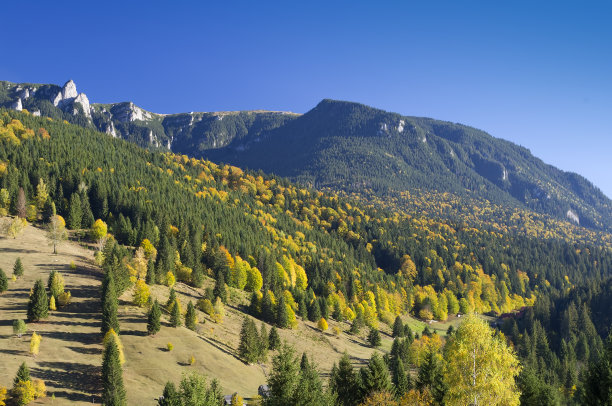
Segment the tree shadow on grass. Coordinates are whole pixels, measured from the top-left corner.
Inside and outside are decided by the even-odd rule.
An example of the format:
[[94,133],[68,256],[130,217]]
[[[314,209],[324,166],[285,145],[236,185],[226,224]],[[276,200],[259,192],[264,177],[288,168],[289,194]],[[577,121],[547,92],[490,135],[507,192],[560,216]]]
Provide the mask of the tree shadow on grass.
[[67,347],[67,348],[73,351],[81,354],[90,355],[100,355],[101,357],[103,350],[100,348],[80,347],[72,346]]
[[39,362],[38,366],[31,368],[31,372],[32,376],[42,379],[46,383],[53,387],[71,390],[82,393],[76,393],[64,391],[54,391],[55,397],[62,397],[72,401],[91,401],[92,394],[99,395],[101,392],[101,367],[88,364],[65,362]]
[[34,254],[38,252],[38,251],[26,249],[21,249],[4,247],[2,248],[0,248],[0,253],[15,253],[30,254]]
[[86,333],[70,332],[66,332],[51,331],[47,332],[42,332],[41,335],[62,341],[69,341],[76,342],[84,344],[96,344],[101,342],[101,334],[98,332]]
[[232,348],[213,338],[205,337],[197,335],[199,336],[197,337],[218,349],[224,353],[230,356],[231,356],[241,362],[243,362],[243,360],[241,359],[234,353]]
[[22,356],[27,355],[27,352],[22,350],[0,349],[0,353],[13,355]]

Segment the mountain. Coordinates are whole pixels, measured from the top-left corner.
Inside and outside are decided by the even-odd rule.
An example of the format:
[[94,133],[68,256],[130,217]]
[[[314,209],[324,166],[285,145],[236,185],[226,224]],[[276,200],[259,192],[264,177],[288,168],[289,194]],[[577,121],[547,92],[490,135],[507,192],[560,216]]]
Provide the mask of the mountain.
[[203,113],[161,114],[151,113],[131,103],[91,104],[83,93],[77,93],[75,82],[69,81],[64,86],[0,83],[0,107],[30,110],[33,114],[59,118],[129,140],[143,146],[169,149],[174,152],[276,174],[313,186],[380,196],[416,189],[450,193],[460,198],[479,198],[504,207],[525,208],[594,229],[612,231],[612,201],[590,182],[578,174],[562,171],[537,159],[527,149],[468,126],[426,118],[405,116],[350,102],[325,100],[303,115],[284,112],[254,111]]

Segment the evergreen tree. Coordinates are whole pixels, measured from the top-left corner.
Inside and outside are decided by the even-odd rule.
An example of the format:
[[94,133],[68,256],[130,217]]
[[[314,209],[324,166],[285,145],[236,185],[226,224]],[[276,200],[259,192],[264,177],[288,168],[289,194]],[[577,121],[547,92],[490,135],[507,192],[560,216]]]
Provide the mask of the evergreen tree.
[[147,264],[147,271],[145,280],[146,280],[147,285],[152,285],[156,283],[155,263],[154,262],[153,258],[150,258]]
[[161,325],[160,321],[161,315],[161,308],[160,310],[159,301],[155,300],[148,314],[147,331],[149,335],[153,335],[160,331]]
[[349,330],[349,334],[350,333],[354,335],[359,334],[359,333],[361,329],[365,324],[363,317],[361,313],[360,314],[359,312],[353,321]]
[[14,387],[19,381],[23,381],[23,382],[31,380],[30,376],[30,372],[29,368],[25,362],[23,362],[20,366],[14,379],[13,383]]
[[308,359],[305,353],[303,353],[300,365],[300,371],[297,385],[293,395],[293,400],[292,404],[298,406],[322,406],[331,405],[323,389],[321,380],[318,372],[312,363],[308,362]]
[[608,406],[612,405],[612,332],[608,337],[604,351],[601,353],[600,358],[596,363],[592,363],[586,373],[584,385],[583,404],[588,405],[603,405]]
[[393,330],[392,337],[402,337],[404,334],[404,328],[403,323],[399,315],[398,314],[395,319],[393,326]]
[[321,317],[321,311],[319,301],[315,299],[316,300],[313,300],[309,308],[308,309],[308,320],[312,322],[317,322]]
[[273,361],[272,370],[268,378],[269,396],[265,398],[263,404],[267,406],[283,406],[293,404],[295,391],[299,380],[299,368],[295,354],[294,349],[286,344],[281,346],[277,355],[274,356]]
[[398,359],[397,361],[393,363],[392,377],[393,385],[394,383],[396,397],[400,398],[404,394],[410,390],[410,384],[409,377],[405,371],[402,360]]
[[169,309],[174,302],[175,304],[176,299],[177,299],[175,290],[173,289],[175,288],[170,288],[169,295],[168,299],[166,303],[166,308]]
[[117,311],[118,311],[118,302],[114,280],[111,272],[106,272],[102,287],[102,323],[101,330],[102,334],[105,334],[112,329],[119,334],[120,328]]
[[391,380],[387,366],[381,357],[375,352],[370,359],[368,365],[360,370],[361,386],[361,399],[364,399],[375,392],[390,392],[392,388]]
[[41,279],[36,281],[33,292],[31,296],[28,304],[27,315],[29,321],[33,321],[35,322],[48,317],[49,306],[49,300],[43,283]]
[[299,295],[298,302],[298,315],[305,321],[308,317],[308,310],[304,294],[303,293]]
[[269,336],[265,324],[261,323],[259,336],[258,349],[258,357],[259,361],[266,362],[269,345]]
[[73,193],[70,200],[70,206],[68,218],[68,225],[70,229],[75,230],[80,229],[83,217],[81,200],[78,193]]
[[443,400],[446,389],[443,378],[442,371],[442,361],[440,356],[433,351],[428,351],[419,369],[416,384],[417,389],[422,390],[427,387],[434,398],[439,404]]
[[270,331],[269,337],[268,342],[269,340],[269,347],[268,345],[269,350],[273,351],[279,349],[281,345],[281,340],[277,330],[276,327],[273,326]]
[[164,388],[163,395],[158,401],[158,406],[182,406],[183,404],[177,391],[175,385],[171,382],[167,382]]
[[90,228],[93,224],[95,220],[90,204],[89,199],[87,192],[83,191],[80,196],[81,204],[81,210],[82,214],[81,225],[84,228]]
[[197,263],[195,268],[192,274],[192,285],[197,288],[201,288],[203,286],[204,282],[204,274],[202,269],[202,265],[199,263]]
[[181,320],[180,306],[178,302],[178,299],[175,299],[174,305],[172,307],[170,321],[171,326],[174,327],[179,327],[182,325]]
[[227,292],[225,284],[225,278],[223,272],[218,272],[217,278],[213,292],[213,293],[215,297],[219,297],[224,303],[227,302]]
[[0,293],[1,293],[5,292],[8,288],[8,280],[7,276],[1,268],[0,269]]
[[195,331],[197,322],[197,314],[194,306],[191,300],[188,304],[187,309],[185,316],[185,326],[189,329]]
[[372,347],[377,347],[381,345],[381,338],[378,329],[372,328],[371,328],[368,335],[368,341]]
[[258,337],[257,330],[253,321],[249,316],[245,316],[243,320],[240,336],[240,343],[238,349],[240,357],[247,363],[253,363],[258,360],[260,351],[259,346],[260,345]]
[[119,350],[115,340],[108,340],[105,346],[104,350],[102,368],[103,392],[102,393],[102,404],[109,406],[127,406],[126,394],[123,381],[121,362],[120,364]]
[[18,257],[15,262],[14,265],[13,270],[13,274],[18,278],[24,275],[24,268],[20,257]]
[[330,384],[331,391],[335,394],[339,404],[343,406],[352,406],[357,404],[359,393],[359,384],[358,377],[355,373],[351,364],[348,354],[345,352],[341,358],[337,367],[335,364],[330,377]]
[[281,328],[289,328],[290,326],[289,315],[287,309],[286,301],[285,300],[284,295],[281,295],[280,299],[277,306],[276,324]]

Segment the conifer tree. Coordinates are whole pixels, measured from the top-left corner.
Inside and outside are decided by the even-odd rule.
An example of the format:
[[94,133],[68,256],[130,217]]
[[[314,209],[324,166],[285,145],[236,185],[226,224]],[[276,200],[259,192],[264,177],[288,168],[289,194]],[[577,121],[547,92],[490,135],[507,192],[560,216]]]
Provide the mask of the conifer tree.
[[106,334],[111,329],[118,333],[120,330],[119,322],[117,314],[118,304],[114,280],[111,272],[106,272],[102,287],[102,323],[101,330],[102,334]]
[[175,299],[174,305],[172,307],[170,321],[171,326],[174,327],[180,327],[182,324],[181,319],[180,306],[178,302],[178,299]]
[[14,265],[13,270],[13,274],[18,278],[24,275],[24,268],[20,257],[18,257],[15,262]]
[[401,358],[393,363],[392,377],[393,385],[394,383],[396,397],[399,398],[410,389],[410,384],[409,377],[405,371]]
[[84,228],[91,228],[94,223],[95,219],[92,212],[87,192],[83,191],[80,196],[81,204],[81,214],[82,212],[81,226]]
[[351,364],[348,354],[345,352],[341,358],[337,367],[335,364],[330,377],[330,384],[331,391],[335,394],[339,404],[345,406],[352,406],[357,404],[359,389],[359,384],[358,377],[355,373]]
[[30,376],[30,372],[29,368],[25,362],[23,362],[20,366],[14,379],[13,384],[14,386],[18,384],[19,381],[27,381],[31,380]]
[[268,378],[268,384],[270,392],[268,397],[265,398],[263,404],[267,406],[283,406],[293,404],[294,398],[294,394],[299,378],[299,368],[293,347],[283,344],[273,360],[272,370]]
[[127,404],[126,394],[123,382],[122,371],[119,354],[119,350],[115,340],[108,340],[104,349],[102,369],[103,390],[102,397],[102,404],[109,406],[126,406]]
[[260,347],[259,339],[255,325],[251,318],[245,315],[242,325],[240,335],[240,343],[238,349],[240,357],[247,363],[253,363],[257,361],[259,357],[260,350],[259,345]]
[[54,311],[58,310],[57,309],[56,301],[54,296],[50,296],[49,303],[49,310]]
[[47,287],[51,296],[58,298],[60,294],[64,292],[64,280],[61,274],[57,271],[53,270],[49,275]]
[[404,328],[403,323],[399,315],[395,318],[393,329],[392,337],[402,337],[404,334]]
[[153,258],[150,258],[147,264],[147,271],[145,280],[146,280],[147,285],[151,285],[155,284],[156,280],[155,268],[155,264]]
[[360,370],[361,386],[361,399],[364,399],[375,392],[383,392],[381,391],[389,392],[392,388],[391,380],[387,366],[381,357],[375,352],[370,359],[369,364]]
[[315,299],[312,302],[312,303],[308,309],[308,320],[312,322],[317,322],[321,317],[321,311],[319,303],[319,301]]
[[166,308],[169,309],[176,300],[176,293],[173,287],[170,290],[168,299],[166,303]]
[[381,345],[381,341],[380,334],[378,330],[374,328],[371,328],[368,335],[368,341],[372,347],[377,347]]
[[29,321],[38,321],[47,317],[48,317],[49,305],[49,301],[43,282],[39,278],[35,284],[34,289],[29,301],[28,305],[27,316]]
[[419,369],[416,384],[416,388],[420,390],[427,388],[437,402],[442,402],[446,389],[442,373],[442,361],[440,356],[433,351],[428,351]]
[[300,371],[297,385],[293,395],[293,400],[292,404],[298,406],[323,406],[330,405],[327,395],[323,390],[321,379],[315,367],[308,359],[305,353],[303,353],[300,365]]
[[81,200],[78,193],[73,193],[70,200],[68,223],[69,229],[76,230],[81,228],[82,217],[83,217]]
[[261,363],[266,360],[269,346],[269,336],[265,324],[261,323],[259,336],[258,347],[258,359]]
[[584,405],[612,405],[612,332],[608,337],[604,350],[601,354],[600,358],[596,363],[592,363],[586,372],[584,387],[584,393],[582,399]]
[[213,292],[213,293],[215,297],[219,297],[224,303],[227,302],[227,292],[225,284],[225,278],[223,272],[218,272],[217,278]]
[[193,330],[195,331],[197,322],[197,314],[194,306],[191,300],[188,304],[185,316],[185,325],[188,329]]
[[163,394],[162,398],[158,402],[158,406],[182,406],[182,402],[173,382],[167,382],[164,388]]
[[149,335],[153,335],[160,331],[161,326],[160,321],[161,315],[161,311],[158,300],[155,300],[148,314],[147,331]]
[[8,289],[8,279],[6,275],[2,269],[0,267],[0,294],[4,292]]
[[277,307],[276,324],[281,328],[289,328],[290,324],[289,317],[285,300],[284,295],[281,295]]
[[281,345],[281,340],[277,330],[276,327],[273,326],[270,331],[270,333],[268,339],[268,346],[269,350],[273,351],[279,349]]

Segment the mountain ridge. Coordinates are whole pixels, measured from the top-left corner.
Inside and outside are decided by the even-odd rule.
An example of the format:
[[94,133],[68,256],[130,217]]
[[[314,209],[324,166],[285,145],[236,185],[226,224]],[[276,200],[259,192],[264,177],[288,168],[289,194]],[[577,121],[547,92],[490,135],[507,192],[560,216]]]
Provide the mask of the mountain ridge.
[[372,191],[382,196],[394,191],[422,188],[468,197],[478,196],[499,204],[527,208],[591,228],[608,231],[612,229],[612,201],[587,179],[575,173],[562,171],[532,155],[528,149],[469,126],[430,118],[407,116],[352,102],[324,99],[305,114],[259,110],[228,112],[196,112],[169,114],[152,113],[130,102],[91,104],[84,93],[79,93],[71,79],[62,88],[56,85],[0,83],[0,107],[29,110],[35,115],[49,116],[101,131],[150,148],[157,148],[272,173],[317,187],[329,187],[350,192]]

